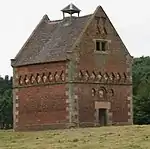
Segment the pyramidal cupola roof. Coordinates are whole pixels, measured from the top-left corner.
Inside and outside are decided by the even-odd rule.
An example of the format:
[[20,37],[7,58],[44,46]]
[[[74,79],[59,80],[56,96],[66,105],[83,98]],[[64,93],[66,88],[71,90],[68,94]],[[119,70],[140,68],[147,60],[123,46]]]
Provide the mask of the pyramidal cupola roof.
[[71,3],[72,4],[70,4],[60,11],[64,12],[63,13],[64,16],[64,13],[67,13],[71,15],[71,16],[73,15],[71,14],[78,13],[78,17],[81,10],[75,6],[75,5]]

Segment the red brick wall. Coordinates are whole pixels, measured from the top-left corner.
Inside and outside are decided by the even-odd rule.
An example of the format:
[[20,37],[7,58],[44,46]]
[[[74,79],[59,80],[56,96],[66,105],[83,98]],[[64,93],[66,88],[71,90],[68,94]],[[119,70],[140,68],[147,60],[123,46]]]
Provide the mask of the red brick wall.
[[[131,117],[129,116],[128,115],[128,111],[131,109],[128,109],[128,105],[129,101],[127,99],[127,95],[128,95],[127,91],[127,87],[125,86],[120,87],[119,85],[114,86],[104,85],[92,85],[82,84],[76,86],[80,89],[78,90],[79,104],[79,120],[81,123],[84,122],[90,122],[94,123],[95,122],[95,118],[94,115],[95,109],[94,105],[95,101],[107,101],[111,103],[111,107],[110,111],[113,113],[112,118],[112,123],[119,123],[117,122],[125,123],[129,121],[127,120]],[[108,93],[107,94],[107,98],[103,100],[100,99],[97,91],[101,88],[99,87],[105,87]],[[112,88],[114,92],[114,96],[110,97],[109,94],[109,92]],[[97,89],[96,94],[93,98],[92,94],[92,91],[93,87],[96,91]]]
[[118,122],[122,122],[123,123],[128,122],[128,119],[130,119],[130,116],[128,115],[128,111],[130,111],[130,109],[128,109],[128,106],[129,102],[127,98],[128,94],[128,90],[129,86],[122,86],[117,85],[113,86],[113,87],[115,95],[112,100],[111,109],[113,113],[112,118],[112,122],[114,123]]
[[[14,85],[15,87],[15,83],[18,87],[18,91],[17,93],[19,105],[20,106],[16,109],[20,111],[19,112],[18,121],[16,125],[18,127],[15,129],[26,129],[26,127],[30,128],[30,126],[34,128],[35,126],[37,129],[42,125],[59,124],[63,124],[69,121],[67,119],[68,112],[66,112],[66,97],[65,92],[66,88],[64,83],[63,82],[59,80],[57,81],[53,80],[49,85],[47,80],[47,84],[41,83],[37,83],[25,85],[25,84],[18,86],[18,80],[17,78]],[[36,73],[42,74],[43,72],[47,74],[50,72],[53,74],[57,71],[59,75],[63,69],[64,73],[66,68],[66,63],[64,62],[58,62],[60,63],[55,63],[39,65],[35,65],[24,67],[17,68],[17,76],[23,76],[25,75],[30,76],[31,74],[36,75]]]
[[[130,111],[130,109],[128,109],[128,103],[127,98],[128,96],[132,96],[132,86],[130,85],[125,85],[126,84],[130,84],[132,83],[131,78],[132,74],[131,73],[131,62],[132,58],[131,57],[127,51],[120,38],[112,26],[107,17],[103,12],[102,10],[98,10],[98,11],[95,16],[105,16],[106,20],[105,27],[107,31],[107,35],[103,38],[100,33],[98,33],[96,25],[96,21],[93,17],[93,20],[88,27],[84,33],[81,39],[81,42],[76,46],[76,50],[79,51],[78,54],[78,61],[76,61],[77,68],[76,72],[78,76],[80,69],[83,73],[83,78],[86,70],[90,73],[88,74],[91,75],[93,70],[96,74],[97,76],[98,72],[100,72],[104,75],[105,71],[106,72],[110,75],[112,71],[115,75],[119,72],[123,80],[123,73],[127,74],[127,79],[125,84],[124,84],[122,79],[119,83],[116,82],[110,86],[114,91],[115,94],[110,101],[112,104],[111,111],[113,112],[112,121],[113,122],[128,122],[128,111]],[[91,92],[92,88],[98,89],[101,86],[107,88],[107,83],[103,82],[104,84],[103,86],[100,82],[98,86],[97,84],[96,86],[95,81],[90,81],[90,82],[83,79],[86,84],[78,85],[75,87],[80,88],[78,92],[79,100],[79,109],[80,121],[83,122],[93,122],[94,120],[94,101],[92,95],[91,97]],[[109,45],[109,49],[105,53],[95,52],[95,44],[93,40],[94,39],[102,39],[104,38],[111,41]],[[114,85],[117,84],[119,85]]]

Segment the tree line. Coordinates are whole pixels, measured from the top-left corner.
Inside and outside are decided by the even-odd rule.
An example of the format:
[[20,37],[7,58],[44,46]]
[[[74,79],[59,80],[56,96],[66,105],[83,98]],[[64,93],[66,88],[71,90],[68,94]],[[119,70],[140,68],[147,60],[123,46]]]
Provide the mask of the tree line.
[[13,110],[12,95],[12,77],[10,77],[7,75],[3,78],[4,77],[0,77],[0,129],[5,129],[12,128],[13,122]]
[[[134,120],[134,124],[150,124],[150,57],[142,57],[138,58],[134,58],[133,63],[132,73],[133,77],[133,108]],[[13,122],[13,111],[12,92],[12,77],[10,77],[7,75],[3,78],[4,77],[0,77],[0,129],[5,129],[12,128]]]
[[150,57],[147,56],[147,57],[134,58],[133,68],[132,72],[133,70],[132,76],[133,74],[133,105],[134,119],[134,123],[137,124],[150,124]]

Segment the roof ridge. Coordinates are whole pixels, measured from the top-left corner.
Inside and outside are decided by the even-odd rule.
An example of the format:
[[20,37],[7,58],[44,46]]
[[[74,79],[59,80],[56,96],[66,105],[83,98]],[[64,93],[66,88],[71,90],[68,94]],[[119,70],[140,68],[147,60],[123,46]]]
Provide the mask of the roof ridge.
[[[56,22],[60,22],[64,20],[65,19],[60,19],[56,20],[49,20],[48,24],[49,23],[54,22],[58,23]],[[94,14],[91,14],[93,13],[86,15],[78,17],[74,16],[71,17],[75,18],[81,18],[88,17]],[[64,17],[66,18],[70,18],[69,15],[68,17]]]

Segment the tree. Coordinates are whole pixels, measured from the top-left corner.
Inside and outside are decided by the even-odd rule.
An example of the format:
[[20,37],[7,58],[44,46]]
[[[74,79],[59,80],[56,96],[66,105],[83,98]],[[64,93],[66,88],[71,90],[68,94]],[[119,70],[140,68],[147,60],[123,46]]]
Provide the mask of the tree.
[[133,104],[134,110],[133,108],[134,114],[134,123],[137,124],[150,124],[150,57],[139,57],[141,58],[136,58],[134,59],[133,68],[133,100]]
[[12,97],[12,78],[8,79],[10,78],[7,76],[5,76],[4,80],[1,76],[0,79],[0,127],[2,128],[6,128],[6,129],[10,127],[11,126],[12,128],[13,121],[12,110],[13,112]]

